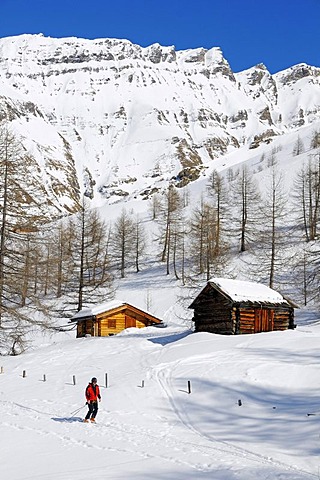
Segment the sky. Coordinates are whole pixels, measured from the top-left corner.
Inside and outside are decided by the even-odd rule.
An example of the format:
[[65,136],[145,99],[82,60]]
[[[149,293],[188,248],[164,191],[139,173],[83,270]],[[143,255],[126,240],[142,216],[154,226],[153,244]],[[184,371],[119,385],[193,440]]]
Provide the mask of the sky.
[[209,48],[219,46],[235,72],[247,69],[259,63],[264,63],[272,74],[301,62],[320,67],[320,0],[270,0],[266,1],[254,0],[166,0],[124,0],[120,1],[100,0],[0,0],[0,37],[4,37],[26,33],[41,33],[51,37],[114,38],[127,39],[142,46],[158,43],[162,45],[175,45],[177,50],[201,47]]

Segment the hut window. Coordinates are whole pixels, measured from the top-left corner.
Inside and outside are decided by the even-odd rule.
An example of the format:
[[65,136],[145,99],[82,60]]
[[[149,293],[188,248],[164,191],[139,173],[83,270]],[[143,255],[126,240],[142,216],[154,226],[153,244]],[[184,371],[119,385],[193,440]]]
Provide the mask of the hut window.
[[108,328],[110,328],[115,329],[116,327],[116,320],[114,319],[108,319]]

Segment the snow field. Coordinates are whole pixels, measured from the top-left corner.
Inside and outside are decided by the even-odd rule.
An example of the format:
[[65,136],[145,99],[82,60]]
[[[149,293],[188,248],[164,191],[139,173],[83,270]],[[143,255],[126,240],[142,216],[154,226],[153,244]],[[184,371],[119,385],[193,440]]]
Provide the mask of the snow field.
[[[184,479],[251,480],[282,479],[299,480],[318,477],[320,445],[319,438],[319,416],[306,414],[320,412],[319,375],[319,325],[314,324],[292,331],[233,337],[226,337],[202,333],[192,334],[184,328],[168,327],[164,329],[148,328],[142,330],[130,329],[115,337],[74,339],[69,333],[64,340],[42,347],[18,357],[2,357],[4,372],[0,377],[0,425],[2,460],[0,467],[1,477],[14,480],[41,479],[75,480],[90,479]],[[85,403],[84,388],[93,375],[98,377],[102,395],[96,426],[80,423],[87,408],[72,414]],[[108,388],[103,385],[108,372]],[[191,395],[187,388],[188,379],[191,383]],[[26,370],[26,378],[22,377],[22,370]]]

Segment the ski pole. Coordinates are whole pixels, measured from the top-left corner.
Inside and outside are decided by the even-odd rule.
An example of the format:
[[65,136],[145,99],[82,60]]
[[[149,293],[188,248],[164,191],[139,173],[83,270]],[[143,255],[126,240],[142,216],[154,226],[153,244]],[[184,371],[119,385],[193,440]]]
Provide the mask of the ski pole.
[[70,417],[71,416],[77,413],[88,404],[84,404],[84,405],[74,411],[70,413]]

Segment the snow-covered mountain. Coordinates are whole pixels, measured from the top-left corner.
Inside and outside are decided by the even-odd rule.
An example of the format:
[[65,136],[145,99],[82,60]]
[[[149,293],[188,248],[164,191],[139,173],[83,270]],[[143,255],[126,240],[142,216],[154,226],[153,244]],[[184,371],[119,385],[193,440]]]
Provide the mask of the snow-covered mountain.
[[172,179],[178,187],[198,178],[216,159],[233,152],[248,151],[270,143],[278,136],[283,136],[320,120],[320,68],[300,64],[272,76],[262,63],[241,73],[234,73],[219,48],[176,51],[173,46],[167,47],[156,44],[143,48],[126,40],[108,39],[89,40],[74,38],[53,39],[39,34],[4,38],[0,39],[0,118],[7,118],[23,140],[24,145],[34,158],[37,175],[41,176],[49,203],[62,212],[76,210],[81,191],[95,200],[96,205],[118,201],[129,196],[146,198],[150,192],[167,184]]
[[[282,480],[302,480],[319,477],[319,393],[315,387],[319,377],[319,315],[302,308],[296,313],[297,329],[241,336],[220,336],[207,333],[191,334],[191,294],[176,278],[166,275],[151,255],[139,276],[131,272],[116,285],[117,299],[123,299],[162,318],[167,328],[128,329],[114,337],[75,339],[75,332],[32,334],[32,349],[20,356],[2,356],[0,383],[2,457],[0,469],[3,478],[21,480],[29,478],[71,480],[129,478],[133,480],[153,479]],[[125,40],[108,39],[88,40],[74,38],[54,39],[37,34],[0,39],[0,120],[7,120],[27,151],[33,194],[50,217],[75,211],[84,192],[109,221],[117,217],[126,199],[135,210],[146,211],[148,202],[139,201],[172,182],[181,187],[189,183],[190,208],[205,189],[207,175],[216,167],[220,172],[246,162],[261,187],[266,187],[270,156],[274,150],[287,187],[292,185],[295,173],[313,152],[306,146],[314,130],[320,130],[320,68],[300,64],[272,76],[263,64],[235,74],[219,48],[180,51],[156,44],[144,49]],[[79,423],[85,411],[84,388],[93,375],[97,376],[103,391],[97,426]],[[243,261],[236,257],[229,269],[232,277],[245,278],[249,253]],[[293,156],[292,152],[298,138],[306,144],[303,153]],[[298,288],[291,279],[281,291]],[[291,257],[294,249],[290,243],[286,247]],[[107,371],[109,386],[102,385]],[[186,390],[189,379],[192,385],[191,394]],[[148,234],[154,228],[149,221]]]

